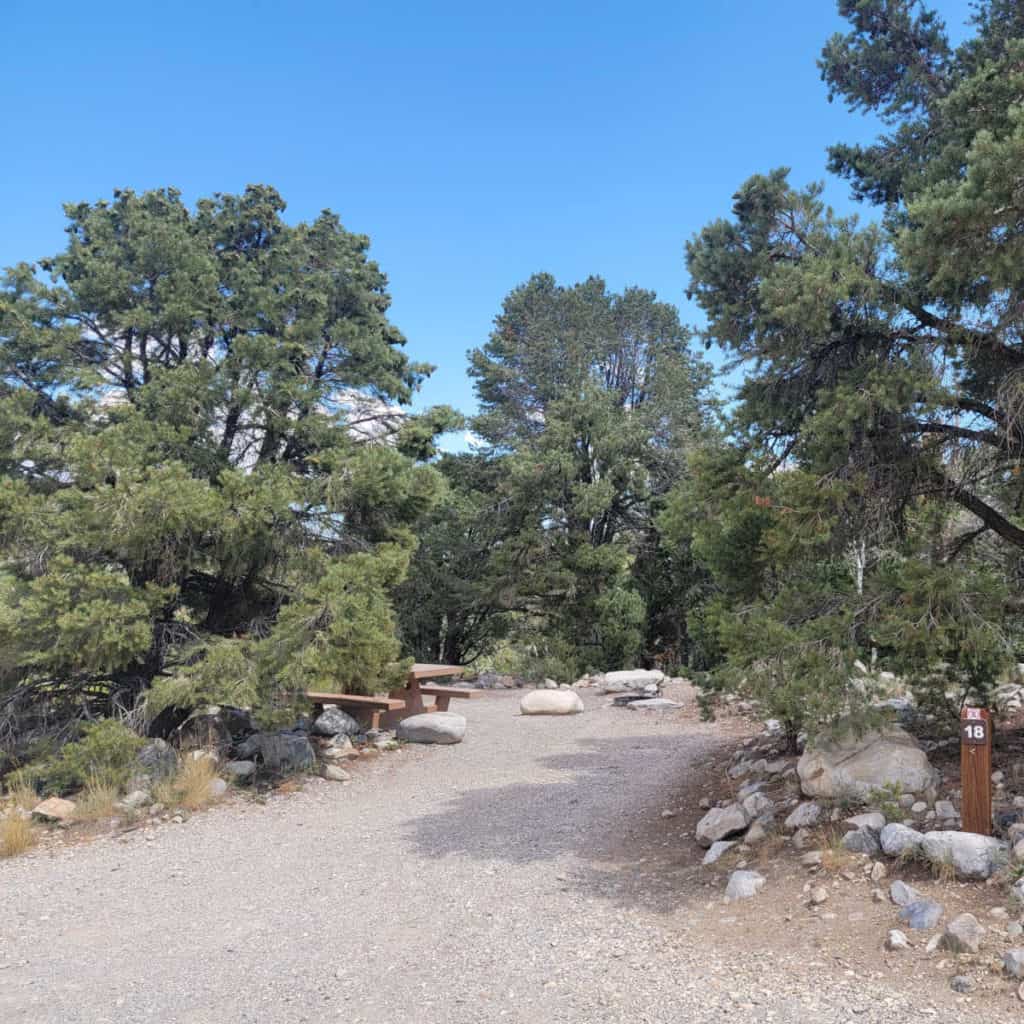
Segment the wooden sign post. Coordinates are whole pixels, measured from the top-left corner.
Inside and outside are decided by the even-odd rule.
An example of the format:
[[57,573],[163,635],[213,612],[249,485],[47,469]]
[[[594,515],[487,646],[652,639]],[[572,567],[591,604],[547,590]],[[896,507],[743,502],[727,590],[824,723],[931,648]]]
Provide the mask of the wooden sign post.
[[961,710],[960,728],[961,738],[961,810],[962,830],[990,836],[992,829],[992,721],[990,712],[986,709],[966,707]]

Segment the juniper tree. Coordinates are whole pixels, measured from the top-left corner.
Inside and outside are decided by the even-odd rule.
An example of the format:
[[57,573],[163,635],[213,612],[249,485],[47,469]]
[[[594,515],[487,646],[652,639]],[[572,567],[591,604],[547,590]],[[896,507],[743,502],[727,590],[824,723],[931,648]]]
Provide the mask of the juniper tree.
[[414,547],[412,525],[437,500],[443,485],[436,471],[415,461],[431,454],[432,434],[454,420],[444,408],[414,419],[401,413],[428,368],[408,361],[401,332],[387,319],[386,277],[368,255],[368,238],[348,232],[330,210],[308,223],[287,224],[281,197],[270,187],[252,186],[240,195],[217,194],[187,208],[177,191],[115,192],[112,200],[66,206],[68,246],[55,257],[9,268],[0,293],[0,707],[8,741],[15,714],[60,720],[132,705],[149,690],[158,703],[228,700],[269,708],[310,686],[377,687],[389,677],[399,653],[389,599]]

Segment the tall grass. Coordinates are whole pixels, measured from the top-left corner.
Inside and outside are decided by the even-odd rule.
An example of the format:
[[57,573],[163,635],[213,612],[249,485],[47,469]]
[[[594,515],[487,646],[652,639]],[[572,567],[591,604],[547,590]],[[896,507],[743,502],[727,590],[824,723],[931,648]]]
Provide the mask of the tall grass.
[[153,791],[154,800],[168,807],[178,806],[191,810],[198,810],[217,802],[212,790],[212,783],[217,776],[215,763],[212,758],[196,758],[186,757],[174,776],[157,784]]
[[37,833],[30,820],[15,811],[0,821],[0,857],[7,858],[23,853],[35,845],[37,838]]
[[116,813],[116,806],[120,793],[118,786],[108,778],[98,774],[92,774],[84,789],[76,796],[75,820],[83,822],[96,821],[113,817]]

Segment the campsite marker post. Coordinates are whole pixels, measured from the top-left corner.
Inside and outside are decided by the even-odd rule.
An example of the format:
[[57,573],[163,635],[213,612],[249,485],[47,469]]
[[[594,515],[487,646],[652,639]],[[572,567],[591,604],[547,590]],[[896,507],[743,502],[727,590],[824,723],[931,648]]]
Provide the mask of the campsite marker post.
[[964,707],[961,712],[960,724],[961,746],[961,808],[962,830],[989,836],[992,830],[992,717],[987,709]]

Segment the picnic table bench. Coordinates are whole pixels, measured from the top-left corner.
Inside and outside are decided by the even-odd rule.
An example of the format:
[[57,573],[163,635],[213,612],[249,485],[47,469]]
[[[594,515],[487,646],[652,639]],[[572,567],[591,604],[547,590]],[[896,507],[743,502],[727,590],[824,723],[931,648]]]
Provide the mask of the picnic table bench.
[[[326,705],[338,705],[372,729],[391,728],[404,718],[418,714],[448,710],[451,699],[469,699],[479,696],[483,691],[442,685],[423,685],[423,681],[459,676],[466,670],[459,666],[416,663],[410,668],[405,688],[391,691],[387,696],[318,692],[309,692],[305,695],[319,712]],[[432,698],[432,704],[424,703],[424,697]]]

